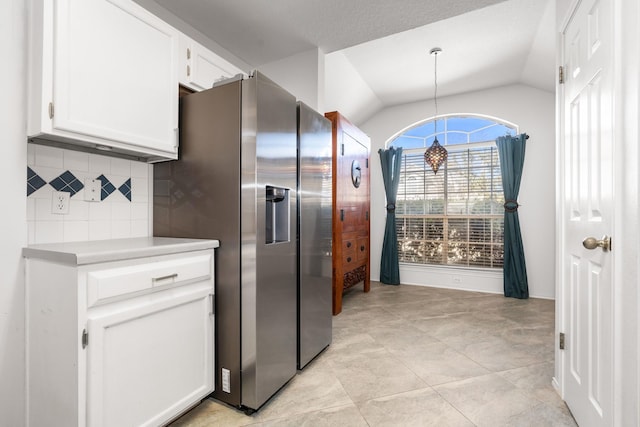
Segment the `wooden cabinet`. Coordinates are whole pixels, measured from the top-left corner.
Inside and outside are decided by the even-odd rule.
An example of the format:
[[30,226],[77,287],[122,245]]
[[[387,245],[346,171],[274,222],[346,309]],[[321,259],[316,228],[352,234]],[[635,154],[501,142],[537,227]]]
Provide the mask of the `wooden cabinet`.
[[364,291],[368,292],[370,288],[369,239],[370,179],[369,170],[370,138],[338,112],[331,112],[324,115],[332,121],[333,143],[333,277],[333,315],[342,312],[342,291],[363,282]]
[[214,343],[214,315],[213,311],[214,279],[213,248],[126,260],[84,264],[62,263],[59,256],[39,258],[27,255],[27,400],[28,426],[52,425],[87,426],[162,425],[175,418],[213,391]]
[[34,0],[31,9],[31,18],[28,134],[30,141],[53,144],[145,158],[151,161],[178,158],[178,58],[179,32],[169,25],[130,0]]
[[195,91],[199,91],[211,88],[214,83],[244,73],[240,69],[195,41],[183,35],[180,39],[179,70],[179,80],[182,85]]

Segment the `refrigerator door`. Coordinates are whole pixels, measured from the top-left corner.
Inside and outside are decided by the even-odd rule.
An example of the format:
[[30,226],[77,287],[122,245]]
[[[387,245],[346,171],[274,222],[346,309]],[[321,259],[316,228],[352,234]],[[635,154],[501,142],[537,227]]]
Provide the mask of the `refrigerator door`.
[[251,79],[243,81],[242,101],[241,194],[241,259],[242,289],[241,293],[242,367],[242,405],[256,410],[286,383],[296,372],[296,121],[296,102],[293,96],[260,73],[256,71]]
[[331,343],[332,337],[332,156],[331,122],[303,103],[298,102],[298,282],[298,369],[302,369],[325,348]]

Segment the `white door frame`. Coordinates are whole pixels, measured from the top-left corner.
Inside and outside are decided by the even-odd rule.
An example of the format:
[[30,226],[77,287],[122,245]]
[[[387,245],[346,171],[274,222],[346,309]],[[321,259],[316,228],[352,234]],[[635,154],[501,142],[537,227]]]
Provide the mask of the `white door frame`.
[[[614,17],[614,41],[613,45],[614,67],[614,133],[615,137],[614,170],[614,208],[613,249],[616,253],[613,268],[613,276],[615,281],[614,312],[613,420],[615,426],[640,425],[640,328],[640,230],[640,199],[637,192],[640,187],[640,151],[638,147],[640,140],[640,40],[640,32],[637,27],[640,22],[640,7],[637,0],[601,0],[612,1]],[[562,129],[559,125],[563,121],[562,101],[564,95],[562,85],[556,86],[556,115],[557,119],[556,134],[556,212],[556,338],[554,386],[563,398],[566,386],[563,382],[565,363],[563,352],[559,349],[558,334],[565,331],[563,307],[566,295],[561,262],[565,253],[562,204],[564,189],[561,179],[564,175],[562,142]],[[557,65],[564,65],[561,35],[568,24],[571,16],[581,0],[571,0],[564,11],[557,9]]]

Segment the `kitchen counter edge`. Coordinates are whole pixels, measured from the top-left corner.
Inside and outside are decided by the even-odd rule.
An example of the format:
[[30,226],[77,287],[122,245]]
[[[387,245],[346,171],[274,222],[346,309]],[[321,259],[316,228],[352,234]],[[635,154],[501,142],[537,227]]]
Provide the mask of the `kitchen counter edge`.
[[158,237],[143,237],[139,238],[113,239],[107,240],[57,243],[30,245],[23,248],[22,253],[23,257],[40,259],[48,261],[72,265],[83,265],[171,254],[210,249],[219,247],[219,240]]

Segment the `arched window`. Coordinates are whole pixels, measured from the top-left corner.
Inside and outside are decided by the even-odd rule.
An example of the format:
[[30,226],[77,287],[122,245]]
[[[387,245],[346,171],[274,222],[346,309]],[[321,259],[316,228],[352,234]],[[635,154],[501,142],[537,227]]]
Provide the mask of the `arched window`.
[[[404,147],[396,207],[399,261],[404,263],[494,268],[503,268],[503,205],[504,201],[499,160],[494,140],[499,136],[517,134],[518,129],[516,125],[497,119],[478,115],[458,115],[438,116],[437,123],[431,118],[402,131],[387,142],[388,147]],[[436,135],[436,128],[439,142],[449,150],[448,160],[435,175],[425,162],[423,156],[425,149],[431,145]]]

